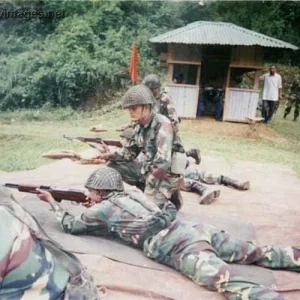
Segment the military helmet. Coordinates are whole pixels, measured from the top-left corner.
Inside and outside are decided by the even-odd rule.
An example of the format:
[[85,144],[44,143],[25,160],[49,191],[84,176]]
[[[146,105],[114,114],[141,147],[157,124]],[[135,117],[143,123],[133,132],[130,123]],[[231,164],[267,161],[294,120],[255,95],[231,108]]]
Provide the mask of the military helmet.
[[120,174],[117,170],[107,167],[102,168],[98,169],[92,173],[86,182],[85,187],[89,189],[104,190],[119,191],[123,191],[124,189],[122,178]]
[[151,89],[161,88],[161,84],[159,78],[156,74],[150,74],[148,75],[143,79],[142,84],[146,86]]
[[125,129],[120,135],[121,138],[124,138],[129,140],[133,140],[134,134],[134,130],[131,128],[127,128],[129,129]]
[[132,87],[125,93],[123,100],[123,109],[129,108],[129,107],[137,105],[152,105],[154,101],[154,98],[152,93],[150,89],[144,85],[140,84]]

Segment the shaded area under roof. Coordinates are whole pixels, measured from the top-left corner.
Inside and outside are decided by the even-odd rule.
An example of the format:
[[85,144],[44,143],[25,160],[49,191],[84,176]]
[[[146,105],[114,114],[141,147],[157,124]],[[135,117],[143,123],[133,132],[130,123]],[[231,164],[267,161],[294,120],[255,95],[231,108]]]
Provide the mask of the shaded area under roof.
[[286,42],[261,34],[257,32],[240,27],[231,23],[204,21],[200,21],[192,23],[185,26],[165,33],[150,39],[150,43],[167,43],[190,44],[215,45],[235,45],[252,46],[256,45],[264,47],[283,48],[298,50],[298,47]]

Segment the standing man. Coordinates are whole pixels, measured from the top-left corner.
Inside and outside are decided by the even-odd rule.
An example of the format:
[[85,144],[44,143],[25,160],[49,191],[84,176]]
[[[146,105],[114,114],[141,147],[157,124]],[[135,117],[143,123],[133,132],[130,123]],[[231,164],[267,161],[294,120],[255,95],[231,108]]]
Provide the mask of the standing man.
[[[169,119],[177,132],[178,132],[178,128],[180,121],[178,116],[174,105],[170,97],[166,91],[161,92],[160,87],[161,89],[161,83],[159,77],[155,74],[149,74],[143,79],[142,84],[148,87],[151,91],[155,99],[154,108],[156,112],[165,116]],[[191,157],[195,159],[196,164],[200,164],[199,153],[199,149],[191,149],[186,151],[186,155]]]
[[269,73],[263,74],[265,75],[260,76],[260,81],[261,79],[264,83],[262,99],[262,116],[264,119],[264,123],[267,124],[270,122],[278,104],[278,101],[281,99],[282,95],[282,81],[281,77],[276,71],[276,67],[275,65],[271,65],[269,69]]
[[271,246],[259,247],[254,242],[237,240],[226,233],[210,225],[202,223],[194,225],[187,221],[176,219],[176,211],[172,203],[166,202],[161,210],[156,207],[154,203],[147,201],[142,193],[130,194],[124,192],[121,175],[115,170],[108,168],[100,168],[92,173],[85,184],[87,190],[86,195],[94,205],[81,215],[72,216],[57,203],[47,191],[38,190],[38,197],[42,200],[48,202],[54,211],[57,219],[66,233],[75,234],[93,234],[104,235],[111,234],[118,237],[125,242],[142,250],[146,256],[177,270],[201,286],[221,294],[227,299],[280,300],[286,299],[273,290],[241,276],[226,263],[253,264],[263,267],[275,269],[282,269],[300,272],[300,248],[288,246]]
[[64,300],[82,300],[84,299],[97,300],[101,298],[92,279],[87,273],[85,269],[74,255],[63,249],[46,235],[42,228],[37,222],[13,197],[7,189],[0,187],[0,236],[1,240],[0,255],[0,299],[5,300],[12,299],[16,300],[23,299],[41,299]]
[[[131,120],[138,122],[134,129],[134,140],[131,145],[113,153],[108,153],[100,154],[98,157],[109,161],[108,166],[112,167],[120,172],[124,181],[129,184],[141,188],[149,199],[154,201],[160,208],[170,199],[174,202],[179,210],[182,201],[180,193],[180,190],[183,185],[183,174],[186,163],[186,155],[183,147],[177,135],[177,132],[172,125],[169,119],[162,115],[157,113],[153,108],[154,101],[153,96],[149,88],[141,84],[130,88],[125,94],[123,102],[123,108],[128,110]],[[145,157],[142,161],[137,159],[140,153]]]
[[295,105],[294,116],[293,122],[294,121],[296,121],[299,115],[300,103],[300,74],[298,74],[295,79],[294,79],[290,89],[288,99],[285,105],[286,106],[284,114],[284,119],[286,119],[286,117],[291,111],[293,104]]

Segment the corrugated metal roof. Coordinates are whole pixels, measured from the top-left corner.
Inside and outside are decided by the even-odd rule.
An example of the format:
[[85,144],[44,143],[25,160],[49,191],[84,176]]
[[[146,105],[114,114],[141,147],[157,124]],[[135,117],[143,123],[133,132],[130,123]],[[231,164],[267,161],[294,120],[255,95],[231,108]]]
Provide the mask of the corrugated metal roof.
[[286,48],[296,50],[300,49],[299,48],[289,43],[261,34],[257,32],[240,27],[231,23],[203,21],[198,21],[177,29],[165,33],[150,39],[150,42],[155,43],[168,43],[191,44],[218,45],[238,45],[251,46],[258,45],[264,47]]

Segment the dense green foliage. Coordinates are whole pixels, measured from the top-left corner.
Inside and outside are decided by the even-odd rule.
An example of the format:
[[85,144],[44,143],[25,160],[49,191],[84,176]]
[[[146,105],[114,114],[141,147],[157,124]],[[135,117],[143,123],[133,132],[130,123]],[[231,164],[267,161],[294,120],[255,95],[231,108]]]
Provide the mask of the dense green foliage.
[[[298,27],[300,15],[300,4],[293,2],[209,2],[203,7],[198,6],[198,2],[171,2],[125,1],[61,0],[33,0],[29,1],[8,0],[0,4],[0,12],[16,10],[24,12],[37,10],[46,13],[55,11],[62,12],[61,18],[24,18],[20,19],[12,18],[2,19],[0,23],[0,62],[1,66],[0,81],[0,109],[31,108],[46,106],[61,107],[70,106],[77,108],[92,102],[103,103],[103,95],[129,84],[128,68],[132,43],[136,41],[140,56],[139,71],[140,76],[155,71],[159,71],[157,57],[147,42],[153,36],[198,20],[228,21],[298,45],[300,44],[300,33]],[[270,59],[284,63],[292,64],[300,61],[299,56],[291,51],[270,51]]]

